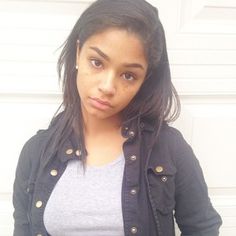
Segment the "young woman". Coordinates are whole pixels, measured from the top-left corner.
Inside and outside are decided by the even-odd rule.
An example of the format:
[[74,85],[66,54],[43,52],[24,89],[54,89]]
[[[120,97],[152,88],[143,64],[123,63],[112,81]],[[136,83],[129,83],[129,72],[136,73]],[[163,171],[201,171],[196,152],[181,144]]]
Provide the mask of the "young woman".
[[15,209],[14,213],[15,225],[14,236],[66,236],[107,236],[128,236],[132,235],[147,236],[175,236],[174,216],[183,236],[216,236],[222,220],[212,206],[208,196],[207,187],[199,164],[191,148],[185,141],[179,131],[168,126],[168,122],[177,117],[179,113],[179,100],[171,81],[164,32],[156,9],[144,0],[97,0],[82,14],[65,43],[58,64],[59,77],[63,80],[63,110],[55,116],[47,130],[40,131],[25,144],[21,153],[16,172],[13,201]]

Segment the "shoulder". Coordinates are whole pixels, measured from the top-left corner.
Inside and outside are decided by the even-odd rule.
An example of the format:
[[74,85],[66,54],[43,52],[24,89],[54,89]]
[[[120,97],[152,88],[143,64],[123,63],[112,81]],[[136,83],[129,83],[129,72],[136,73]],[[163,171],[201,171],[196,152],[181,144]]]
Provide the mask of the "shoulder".
[[38,132],[27,140],[22,149],[22,152],[36,152],[40,150],[40,149],[45,143],[49,134],[48,130],[39,130]]
[[197,159],[193,149],[190,145],[185,139],[181,132],[178,129],[165,125],[162,130],[160,134],[160,141],[161,145],[164,145],[169,157],[175,165],[178,170],[182,173],[185,173],[187,177],[186,171],[189,170],[188,176],[190,173],[191,175],[191,171],[196,171],[194,170],[199,169],[199,163],[198,159]]
[[43,150],[48,141],[49,133],[49,131],[47,130],[39,130],[37,133],[27,140],[22,149],[18,160],[17,169],[19,169],[23,170],[27,172],[27,170],[32,168],[32,166],[37,165],[37,164],[39,161],[41,153]]
[[157,138],[153,147],[153,158],[157,161],[161,159],[165,162],[172,163],[175,167],[180,168],[185,168],[185,166],[191,165],[197,161],[197,160],[194,153],[192,148],[189,144],[185,139],[181,132],[177,129],[166,124],[164,124],[160,131],[158,138]]
[[144,131],[148,131],[143,133],[145,139],[150,146],[148,147],[150,147],[156,151],[161,151],[162,153],[166,152],[170,153],[168,152],[178,153],[190,148],[191,149],[190,145],[187,142],[180,131],[177,129],[171,126],[166,123],[163,124],[157,136],[156,135],[155,129],[153,125],[147,122],[145,122],[143,126]]
[[173,127],[168,125],[169,124],[164,124],[161,129],[160,134],[163,137],[171,140],[178,139],[182,139],[183,137],[182,133],[177,129]]
[[[158,139],[156,139],[156,143],[161,142],[161,141],[167,143],[167,142],[170,143],[177,142],[183,140],[184,140],[182,133],[177,129],[171,126],[166,123],[163,123],[163,124],[158,135]],[[146,121],[144,121],[143,123],[142,121],[142,126],[145,131],[148,131],[149,135],[150,133],[152,134],[148,137],[155,137],[155,132],[156,134],[155,128],[153,124]]]
[[165,124],[162,128],[159,135],[157,142],[157,143],[161,143],[163,146],[164,142],[166,147],[167,145],[167,148],[176,152],[180,152],[185,150],[186,148],[189,149],[190,147],[190,146],[185,139],[182,133],[177,129],[168,125],[169,124]]

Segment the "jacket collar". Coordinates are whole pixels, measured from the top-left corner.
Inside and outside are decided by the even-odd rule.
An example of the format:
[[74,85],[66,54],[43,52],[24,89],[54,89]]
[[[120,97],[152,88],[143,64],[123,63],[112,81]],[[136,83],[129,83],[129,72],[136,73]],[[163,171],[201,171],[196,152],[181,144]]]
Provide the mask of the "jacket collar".
[[[72,132],[68,139],[66,140],[64,144],[59,150],[57,154],[57,156],[62,163],[66,162],[73,159],[76,160],[80,159],[81,153],[81,151],[79,147],[79,141],[75,133],[76,132]],[[127,122],[123,125],[121,130],[122,136],[127,138],[130,140],[134,139],[139,131],[139,130],[144,131],[152,132],[154,131],[154,127],[151,123],[144,120],[139,123],[139,126],[137,123],[139,122],[135,122],[133,121]]]
[[81,151],[79,147],[79,143],[75,133],[73,132],[72,132],[68,139],[65,142],[63,146],[59,150],[57,154],[57,157],[61,160],[59,161],[63,162],[63,163],[73,159],[76,160],[80,159],[81,155]]

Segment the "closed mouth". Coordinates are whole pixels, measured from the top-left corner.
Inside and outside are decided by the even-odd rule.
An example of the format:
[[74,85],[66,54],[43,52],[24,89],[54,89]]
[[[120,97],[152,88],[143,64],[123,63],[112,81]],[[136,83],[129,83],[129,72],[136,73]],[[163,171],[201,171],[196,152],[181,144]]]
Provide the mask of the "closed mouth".
[[111,107],[113,106],[107,101],[101,100],[99,98],[95,98],[91,97],[91,99],[96,101],[101,104],[104,105]]

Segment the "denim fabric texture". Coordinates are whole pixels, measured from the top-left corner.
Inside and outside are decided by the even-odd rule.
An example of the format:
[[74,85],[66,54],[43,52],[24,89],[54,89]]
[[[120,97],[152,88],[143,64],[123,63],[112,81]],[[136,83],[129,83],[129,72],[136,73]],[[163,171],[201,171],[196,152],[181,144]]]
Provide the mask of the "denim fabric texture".
[[[122,128],[122,133],[127,139],[123,145],[123,149],[125,160],[125,166],[122,187],[122,209],[124,225],[124,236],[175,236],[174,219],[175,219],[180,229],[183,236],[215,236],[219,235],[219,228],[222,223],[221,217],[212,206],[208,194],[207,186],[205,182],[201,168],[191,148],[184,139],[182,135],[178,130],[167,125],[163,125],[158,139],[153,146],[150,146],[154,138],[152,125],[142,121],[139,126],[133,122],[129,125]],[[17,165],[13,197],[15,226],[14,224],[14,236],[46,236],[48,235],[43,222],[43,216],[45,207],[52,191],[55,185],[65,170],[68,160],[77,159],[74,136],[72,135],[64,144],[57,153],[52,154],[46,152],[45,155],[51,155],[51,160],[46,167],[41,168],[40,161],[41,152],[47,144],[51,129],[39,132],[26,143],[23,148]],[[68,152],[69,148],[73,152]]]

